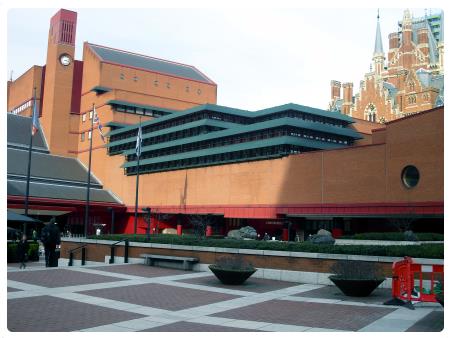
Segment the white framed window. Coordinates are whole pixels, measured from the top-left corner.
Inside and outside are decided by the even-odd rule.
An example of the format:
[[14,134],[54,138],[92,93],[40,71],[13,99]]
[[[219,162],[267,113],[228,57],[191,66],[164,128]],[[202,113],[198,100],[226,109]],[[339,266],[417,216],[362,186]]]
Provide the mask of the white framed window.
[[84,132],[80,134],[80,141],[83,142],[84,142],[85,138],[85,133]]
[[91,139],[92,133],[92,131],[89,131],[88,134],[88,139]]
[[92,119],[93,117],[93,111],[90,111],[89,114],[89,119]]
[[82,114],[82,122],[85,122],[86,120],[86,114],[84,114],[86,113]]

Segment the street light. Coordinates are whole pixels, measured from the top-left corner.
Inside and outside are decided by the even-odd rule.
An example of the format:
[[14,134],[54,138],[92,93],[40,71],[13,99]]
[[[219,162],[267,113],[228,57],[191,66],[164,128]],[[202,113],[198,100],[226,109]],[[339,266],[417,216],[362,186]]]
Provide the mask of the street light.
[[110,234],[114,234],[114,221],[115,215],[114,208],[110,207],[108,207],[107,210],[111,212],[111,223]]
[[147,208],[142,208],[143,211],[147,213],[147,216],[145,217],[147,222],[147,226],[146,231],[147,240],[149,240],[150,235],[150,231],[151,215],[151,208],[149,207],[145,207]]

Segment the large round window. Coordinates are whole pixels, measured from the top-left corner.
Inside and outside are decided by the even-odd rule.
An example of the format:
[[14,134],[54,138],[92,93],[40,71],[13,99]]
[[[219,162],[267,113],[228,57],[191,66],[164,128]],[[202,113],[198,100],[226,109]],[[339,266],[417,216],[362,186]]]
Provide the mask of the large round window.
[[415,166],[409,165],[402,170],[401,178],[403,183],[406,188],[411,188],[415,187],[418,183],[420,178],[420,175],[418,170]]

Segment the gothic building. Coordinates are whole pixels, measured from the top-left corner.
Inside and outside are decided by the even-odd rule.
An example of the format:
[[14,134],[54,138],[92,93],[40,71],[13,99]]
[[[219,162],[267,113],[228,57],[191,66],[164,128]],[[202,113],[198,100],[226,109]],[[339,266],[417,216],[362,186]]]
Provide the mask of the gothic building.
[[[355,118],[382,123],[436,107],[444,105],[444,17],[443,12],[414,19],[408,9],[404,11],[403,20],[398,23],[399,31],[389,34],[389,49],[386,58],[382,42],[379,15],[377,20],[375,43],[370,71],[364,75],[364,80],[360,81],[360,92],[353,95],[353,82],[341,83],[335,80],[331,81],[331,99],[328,109],[332,111],[338,111]],[[344,90],[341,98],[341,86]]]

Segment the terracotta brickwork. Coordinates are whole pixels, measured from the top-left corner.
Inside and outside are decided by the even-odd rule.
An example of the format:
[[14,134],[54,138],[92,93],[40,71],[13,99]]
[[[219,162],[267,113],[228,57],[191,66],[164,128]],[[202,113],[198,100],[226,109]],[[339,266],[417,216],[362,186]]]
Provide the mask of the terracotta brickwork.
[[11,112],[25,116],[32,116],[34,92],[34,88],[36,88],[36,98],[38,105],[40,105],[41,95],[41,87],[42,83],[43,67],[35,65],[19,77],[12,82],[8,81],[7,112]]
[[[436,42],[430,32],[425,18],[413,19],[410,12],[406,9],[402,23],[401,31],[389,34],[389,50],[385,61],[381,41],[373,57],[373,71],[366,73],[360,84],[359,93],[351,99],[350,93],[351,83],[343,85],[344,96],[341,101],[339,92],[332,97],[329,106],[329,110],[338,110],[353,117],[381,123],[393,120],[419,112],[428,110],[440,104],[437,99],[439,95],[443,95],[443,76],[444,72],[443,59],[439,55],[443,49],[443,41]],[[414,19],[423,25],[419,28],[413,27]],[[336,93],[337,88],[334,84],[338,81],[332,81],[332,92]],[[426,80],[420,81],[418,75],[419,71]],[[377,31],[377,39],[381,40],[380,31]],[[417,38],[413,41],[413,30],[414,30]]]

